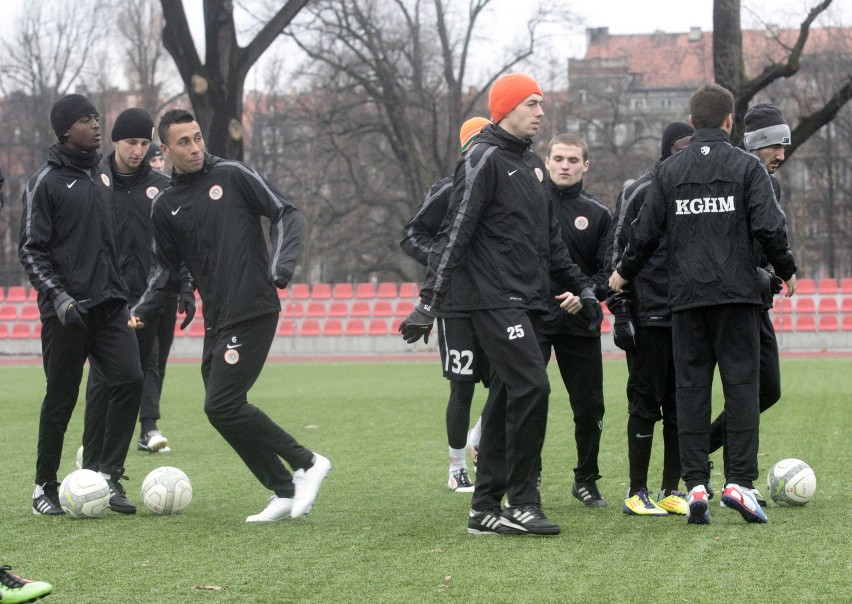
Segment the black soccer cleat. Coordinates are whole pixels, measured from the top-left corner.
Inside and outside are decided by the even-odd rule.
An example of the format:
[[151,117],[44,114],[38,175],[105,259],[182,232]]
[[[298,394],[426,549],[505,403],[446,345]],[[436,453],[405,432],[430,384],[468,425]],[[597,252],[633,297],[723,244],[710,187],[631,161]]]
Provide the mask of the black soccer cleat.
[[43,493],[38,497],[34,497],[32,507],[34,515],[46,515],[53,516],[64,515],[65,513],[60,504],[58,492],[59,483],[55,481],[51,481],[43,484]]
[[123,476],[123,469],[107,480],[111,495],[109,500],[108,507],[115,512],[125,514],[136,514],[136,507],[127,497],[124,487],[120,484],[120,480],[127,480],[129,477]]
[[595,480],[579,481],[575,480],[572,487],[572,495],[583,503],[586,507],[607,507],[607,503],[601,495],[597,487]]
[[504,526],[516,530],[514,534],[545,535],[558,535],[561,531],[561,527],[557,524],[547,519],[539,505],[530,504],[529,505],[513,507],[507,506],[503,512],[501,520]]
[[507,526],[502,521],[502,513],[499,508],[492,511],[484,511],[480,512],[473,510],[469,511],[468,533],[472,535],[515,534],[522,534],[522,532]]

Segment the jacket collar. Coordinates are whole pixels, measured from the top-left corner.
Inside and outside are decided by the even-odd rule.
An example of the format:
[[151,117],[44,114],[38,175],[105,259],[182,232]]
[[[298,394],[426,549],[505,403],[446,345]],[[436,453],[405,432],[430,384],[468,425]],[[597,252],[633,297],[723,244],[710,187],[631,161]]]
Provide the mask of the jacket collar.
[[583,184],[582,179],[576,183],[567,187],[560,188],[548,177],[547,182],[551,192],[557,196],[561,200],[569,200],[578,198],[582,191],[582,186]]
[[720,128],[703,128],[695,131],[692,141],[709,142],[719,141],[730,142],[730,135],[724,130]]
[[205,152],[204,158],[204,162],[201,170],[191,173],[177,173],[173,168],[171,178],[171,184],[176,185],[187,184],[195,181],[201,178],[208,173],[213,166],[221,160],[217,157]]
[[480,133],[477,139],[477,143],[482,142],[508,150],[517,153],[522,153],[528,150],[532,144],[532,139],[520,139],[512,135],[502,128],[495,124],[487,124]]

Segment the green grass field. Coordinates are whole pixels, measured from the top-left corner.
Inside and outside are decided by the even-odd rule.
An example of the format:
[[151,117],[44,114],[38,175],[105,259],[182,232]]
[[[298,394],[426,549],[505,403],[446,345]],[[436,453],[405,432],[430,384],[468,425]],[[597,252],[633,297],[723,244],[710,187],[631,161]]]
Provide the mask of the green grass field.
[[[102,602],[134,603],[235,602],[419,602],[442,601],[516,602],[761,601],[850,601],[850,501],[844,480],[849,480],[852,359],[783,359],[783,400],[762,417],[761,482],[772,463],[785,457],[801,457],[814,468],[819,482],[815,499],[803,508],[768,507],[768,525],[747,525],[737,513],[711,502],[712,525],[688,526],[683,517],[641,518],[624,516],[619,506],[627,488],[625,362],[605,361],[606,414],[601,457],[601,490],[611,505],[605,509],[585,509],[569,492],[575,453],[570,412],[563,386],[554,378],[541,493],[547,514],[564,528],[555,538],[468,536],[465,529],[470,496],[452,493],[445,487],[447,463],[444,411],[448,389],[436,363],[269,364],[249,397],[307,446],[327,455],[335,465],[310,516],[293,521],[246,526],[244,517],[263,509],[268,495],[209,424],[202,410],[202,387],[197,364],[172,364],[167,377],[160,425],[175,451],[165,456],[129,451],[127,492],[142,509],[135,517],[108,512],[99,520],[50,519],[30,513],[38,414],[44,387],[41,366],[0,366],[2,434],[0,448],[3,488],[0,492],[0,563],[12,565],[21,575],[53,582],[52,604]],[[139,488],[146,473],[160,465],[176,465],[190,476],[194,489],[193,503],[183,515],[159,518],[142,508]],[[83,407],[80,402],[67,435],[61,475],[73,470],[75,453],[81,439]],[[652,487],[659,486],[660,427],[651,468]],[[721,454],[717,454],[713,484],[721,484]],[[473,406],[477,414],[485,398],[480,390]]]

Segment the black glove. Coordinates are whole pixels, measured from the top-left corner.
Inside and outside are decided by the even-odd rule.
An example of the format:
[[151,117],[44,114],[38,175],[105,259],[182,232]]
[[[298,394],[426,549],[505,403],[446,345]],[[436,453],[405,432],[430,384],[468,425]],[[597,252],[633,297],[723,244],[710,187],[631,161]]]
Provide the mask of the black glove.
[[613,329],[613,340],[615,345],[622,350],[626,352],[636,352],[636,341],[635,337],[636,333],[631,314],[628,310],[621,310],[615,313],[615,319]]
[[281,289],[286,289],[289,281],[283,278],[276,278],[274,281],[276,288]]
[[65,292],[63,292],[54,298],[53,303],[60,322],[63,326],[83,330],[87,330],[87,324],[84,318],[86,311],[80,307],[75,299]]
[[770,290],[773,296],[782,292],[784,283],[783,279],[779,277],[775,274],[771,272],[770,275]]
[[193,319],[196,311],[195,297],[193,291],[181,291],[179,295],[178,308],[179,313],[184,314],[185,312],[185,317],[180,325],[180,329],[183,330],[188,326]]
[[429,308],[419,303],[415,308],[400,324],[399,331],[407,343],[412,344],[423,337],[424,343],[428,343],[429,337],[434,321],[434,316]]
[[588,326],[588,330],[594,332],[600,329],[603,319],[603,312],[592,288],[585,288],[580,292],[580,297],[583,308],[578,315],[584,316],[589,321]]
[[598,301],[605,301],[609,292],[608,284],[594,284],[594,292],[595,296]]

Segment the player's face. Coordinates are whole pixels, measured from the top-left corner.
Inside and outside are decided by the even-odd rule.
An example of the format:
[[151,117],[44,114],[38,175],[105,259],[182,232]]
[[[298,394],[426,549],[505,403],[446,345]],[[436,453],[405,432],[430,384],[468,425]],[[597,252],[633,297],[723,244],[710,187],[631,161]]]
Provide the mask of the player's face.
[[580,181],[589,168],[589,161],[583,159],[583,150],[576,146],[559,143],[554,144],[545,160],[545,164],[548,170],[551,179],[557,187],[564,188],[575,184]]
[[193,173],[203,169],[205,145],[198,122],[193,121],[188,123],[172,124],[168,130],[168,141],[163,141],[161,147],[165,156],[170,158],[175,171],[179,173]]
[[150,140],[146,139],[131,139],[116,140],[115,147],[115,165],[119,173],[128,174],[135,172],[142,163],[150,145]]
[[165,157],[158,155],[151,158],[149,161],[150,166],[154,169],[162,172],[165,168]]
[[782,145],[774,145],[755,150],[753,153],[763,162],[768,172],[772,174],[778,169],[785,158],[785,147]]
[[528,139],[534,137],[538,131],[542,118],[544,114],[542,104],[543,96],[536,94],[532,94],[523,101],[501,120],[499,125],[505,130],[514,136],[521,139]]
[[672,155],[677,154],[688,146],[692,139],[692,135],[688,135],[675,140],[671,145],[670,150]]
[[65,133],[67,137],[65,145],[80,151],[92,151],[100,148],[101,138],[100,126],[98,122],[99,114],[95,113],[80,117]]

